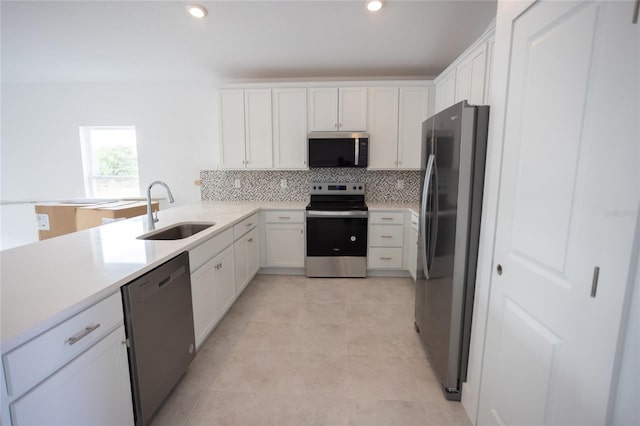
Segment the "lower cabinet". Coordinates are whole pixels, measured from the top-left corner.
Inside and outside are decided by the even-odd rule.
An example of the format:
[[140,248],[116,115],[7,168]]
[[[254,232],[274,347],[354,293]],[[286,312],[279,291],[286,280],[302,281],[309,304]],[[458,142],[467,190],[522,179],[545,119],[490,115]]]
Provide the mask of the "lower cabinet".
[[44,425],[48,424],[71,425],[134,425],[128,365],[127,350],[123,343],[125,339],[124,326],[120,326],[10,405],[11,425]]
[[254,228],[234,243],[235,271],[235,278],[236,294],[239,295],[244,289],[255,275],[259,268],[259,255],[258,234],[257,229]]
[[228,247],[191,274],[192,296],[194,323],[194,329],[196,340],[196,348],[199,348],[221,318],[235,300],[235,279],[233,247]]
[[265,224],[264,244],[265,254],[265,266],[269,267],[288,268],[303,268],[305,265],[305,212],[301,210],[285,210],[279,211],[275,210],[273,211],[264,211],[263,215]]
[[407,228],[405,247],[405,266],[414,280],[416,279],[417,267],[418,245],[418,215],[411,212],[409,225]]
[[368,269],[403,269],[404,220],[405,212],[398,212],[370,212],[369,217],[369,232]]
[[282,267],[286,268],[297,267],[304,267],[305,263],[305,247],[304,224],[266,224],[266,266],[271,267]]

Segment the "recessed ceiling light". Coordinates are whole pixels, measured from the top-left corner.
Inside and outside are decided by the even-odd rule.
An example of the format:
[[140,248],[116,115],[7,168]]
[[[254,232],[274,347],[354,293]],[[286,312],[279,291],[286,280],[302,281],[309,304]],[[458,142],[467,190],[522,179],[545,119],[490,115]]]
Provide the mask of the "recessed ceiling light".
[[368,10],[372,12],[376,12],[380,10],[381,9],[383,5],[383,1],[381,0],[367,0],[366,2],[366,6]]
[[206,8],[204,6],[196,4],[192,4],[187,6],[187,10],[190,15],[196,18],[203,18],[207,16],[208,12]]

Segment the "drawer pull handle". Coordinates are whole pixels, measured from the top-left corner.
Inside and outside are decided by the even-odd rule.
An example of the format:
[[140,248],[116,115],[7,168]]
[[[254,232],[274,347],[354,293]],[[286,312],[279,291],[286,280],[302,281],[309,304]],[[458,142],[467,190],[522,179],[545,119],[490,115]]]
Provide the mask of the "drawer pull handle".
[[254,224],[253,223],[250,223],[246,224],[246,227],[250,227]]
[[393,217],[383,217],[380,219],[385,220],[393,220]]
[[389,239],[390,238],[394,238],[392,236],[382,235],[381,238],[385,238]]
[[279,216],[278,219],[284,220],[288,220],[291,218],[288,216]]
[[74,336],[69,338],[66,342],[70,345],[73,345],[100,327],[100,326],[99,322],[98,324],[86,327],[83,331],[78,334]]
[[251,239],[248,239],[248,243],[252,243],[253,242],[253,238],[249,238]]
[[380,257],[381,260],[392,260],[392,258],[390,257]]

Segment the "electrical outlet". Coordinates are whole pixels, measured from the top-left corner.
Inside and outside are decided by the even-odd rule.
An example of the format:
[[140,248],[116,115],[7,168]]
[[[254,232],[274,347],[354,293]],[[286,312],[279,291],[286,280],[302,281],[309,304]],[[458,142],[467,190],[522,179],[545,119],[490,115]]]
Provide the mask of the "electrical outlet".
[[202,185],[202,181],[199,179],[195,180],[194,181],[194,185],[196,186],[200,186]]
[[404,189],[404,180],[402,179],[398,179],[397,182],[397,189],[402,190],[400,189]]
[[237,188],[241,188],[241,179],[237,178],[235,178],[234,181],[234,187]]
[[287,180],[285,179],[281,179],[280,182],[280,186],[282,189],[286,189],[287,187]]

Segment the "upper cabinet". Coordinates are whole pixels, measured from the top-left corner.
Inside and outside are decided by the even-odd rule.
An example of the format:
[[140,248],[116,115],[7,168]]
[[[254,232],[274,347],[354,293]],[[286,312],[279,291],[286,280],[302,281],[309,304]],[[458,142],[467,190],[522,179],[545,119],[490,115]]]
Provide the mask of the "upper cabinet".
[[309,131],[367,131],[367,87],[345,87],[343,88],[309,88]]
[[494,36],[494,30],[488,31],[449,67],[435,79],[436,89],[435,113],[463,100],[467,100],[472,105],[488,104],[488,98]]
[[271,89],[234,89],[232,90],[221,90],[219,96],[220,136],[220,167],[230,169],[252,168],[257,169],[271,168],[273,163],[272,158],[272,120]]
[[306,88],[284,88],[282,89],[273,89],[272,95],[273,103],[273,135],[274,157],[274,167],[278,169],[307,169],[307,93]]
[[371,87],[369,91],[369,131],[370,135],[369,152],[369,169],[420,169],[421,131],[422,122],[428,117],[429,88],[424,87]]

